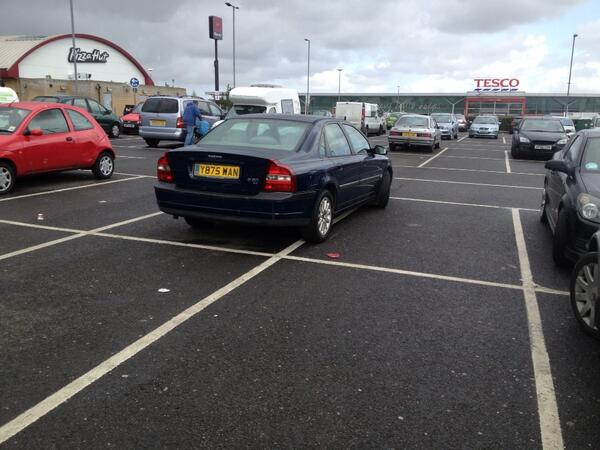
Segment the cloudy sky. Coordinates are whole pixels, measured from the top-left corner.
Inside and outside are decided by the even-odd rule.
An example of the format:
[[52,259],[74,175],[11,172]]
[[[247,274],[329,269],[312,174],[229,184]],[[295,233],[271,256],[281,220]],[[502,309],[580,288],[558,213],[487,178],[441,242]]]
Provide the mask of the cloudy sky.
[[[566,92],[572,35],[578,33],[573,71],[572,92],[600,94],[600,1],[596,0],[327,0],[236,0],[236,46],[237,86],[267,81],[306,91],[307,45],[303,38],[311,39],[311,92],[338,92],[338,68],[342,68],[342,92],[463,92],[473,89],[473,77],[513,77],[521,79],[521,88],[528,92]],[[201,94],[214,88],[214,42],[208,38],[208,15],[223,16],[224,38],[219,44],[221,88],[232,81],[232,10],[219,0],[150,1],[146,0],[74,0],[76,32],[93,34],[107,38],[124,47],[146,67],[153,68],[152,75],[156,83],[172,82]],[[3,6],[0,16],[1,34],[57,34],[70,32],[69,0],[20,0]]]

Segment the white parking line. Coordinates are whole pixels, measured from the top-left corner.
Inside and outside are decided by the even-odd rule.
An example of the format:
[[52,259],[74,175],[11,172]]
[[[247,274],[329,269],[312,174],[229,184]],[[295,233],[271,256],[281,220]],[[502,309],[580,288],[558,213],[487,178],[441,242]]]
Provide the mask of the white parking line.
[[448,205],[462,206],[473,207],[488,208],[497,209],[505,209],[510,210],[517,209],[521,211],[534,212],[540,212],[536,209],[522,208],[518,208],[485,204],[478,204],[458,202],[445,201],[437,200],[423,199],[403,197],[390,197],[390,199],[404,201],[420,202],[429,203]]
[[441,155],[446,151],[448,150],[448,147],[444,147],[439,153],[432,157],[428,159],[417,167],[421,168],[431,161],[435,159]]
[[511,169],[507,151],[504,151],[505,156],[505,160],[506,168],[507,173],[511,173]]
[[459,142],[460,142],[464,140],[469,136],[467,135],[466,135],[461,138],[456,141]]
[[148,176],[142,175],[138,175],[130,178],[115,180],[98,182],[89,184],[70,187],[53,190],[21,195],[12,197],[4,198],[0,199],[0,202],[4,202],[11,201],[19,199],[51,194],[68,191],[89,188],[102,186],[110,184],[118,183],[128,181],[136,180],[144,178],[148,178]]
[[516,189],[539,190],[544,190],[540,187],[520,186],[513,185],[493,184],[482,183],[468,182],[464,182],[443,180],[423,179],[416,178],[398,177],[393,178],[397,180],[411,181],[424,182],[439,183],[454,184],[466,185],[481,186],[490,187],[511,188]]
[[506,144],[507,143],[505,137],[506,136],[502,136],[503,145],[504,144]]
[[542,446],[544,450],[564,448],[562,433],[550,363],[543,333],[543,328],[527,251],[519,211],[513,210],[512,215],[519,260],[529,330],[530,346],[534,374],[541,434]]
[[135,177],[139,177],[152,178],[157,179],[157,176],[147,175],[137,174],[118,172],[114,172],[115,175],[119,175]]
[[[87,231],[82,230],[77,233],[79,234],[72,235],[46,242],[15,251],[0,255],[0,260],[4,260],[13,257],[28,253],[52,246],[75,239],[76,239],[102,232],[109,229],[115,228],[149,218],[162,214],[162,211],[153,213],[101,227]],[[8,223],[14,225],[20,224],[17,222],[11,221],[0,220],[0,223]],[[57,227],[56,231],[65,231],[66,229]],[[23,226],[33,226],[30,224],[21,224]],[[51,227],[46,226],[45,229],[53,229]]]
[[[506,175],[508,172],[502,171],[475,169],[451,168],[440,167],[434,166],[430,166],[426,167],[422,167],[422,169],[433,170],[461,171],[469,172],[494,173]],[[544,176],[544,174],[533,173],[513,172],[511,170],[510,174],[513,175],[539,176]],[[393,165],[394,168],[411,168],[415,169],[419,167],[416,166],[404,165]]]
[[129,156],[121,155],[117,155],[117,159],[147,159],[144,157]]
[[0,427],[0,444],[4,442],[52,411],[75,395],[166,335],[179,326],[195,316],[209,306],[270,267],[302,245],[304,241],[300,240],[273,256],[183,311],[101,363],[81,376],[7,423]]
[[504,161],[504,158],[500,158],[482,157],[460,156],[457,156],[445,155],[446,156],[442,156],[442,158],[446,158],[463,159],[470,159],[483,160],[487,160]]

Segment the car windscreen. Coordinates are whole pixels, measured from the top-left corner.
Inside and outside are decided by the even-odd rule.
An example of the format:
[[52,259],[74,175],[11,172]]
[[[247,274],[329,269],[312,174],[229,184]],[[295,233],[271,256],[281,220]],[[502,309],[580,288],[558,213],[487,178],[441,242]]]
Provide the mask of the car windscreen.
[[407,116],[403,116],[396,122],[395,127],[418,127],[427,128],[429,125],[429,121],[427,118],[423,117]]
[[582,168],[587,171],[594,172],[600,172],[600,138],[588,138],[583,158],[582,164]]
[[473,123],[480,124],[497,124],[497,120],[491,117],[476,117],[473,122]]
[[228,110],[227,118],[249,114],[262,113],[266,112],[266,106],[250,105],[233,105],[229,111]]
[[520,129],[521,131],[544,132],[564,133],[564,128],[559,120],[549,119],[523,119]]
[[156,113],[173,114],[179,112],[179,104],[177,99],[165,98],[148,98],[145,102],[141,110],[142,112],[151,113]]
[[261,119],[241,119],[229,119],[210,131],[201,141],[203,145],[247,147],[261,149],[273,149],[289,151],[294,151],[298,146],[307,130],[312,125],[307,123],[283,120]]
[[432,114],[432,118],[433,118],[439,123],[450,123],[452,120],[451,115],[447,114]]
[[574,127],[574,124],[572,120],[568,118],[561,118],[560,121],[560,123],[564,126]]
[[0,107],[0,134],[12,134],[19,126],[25,118],[31,111],[26,109],[21,108],[9,107]]

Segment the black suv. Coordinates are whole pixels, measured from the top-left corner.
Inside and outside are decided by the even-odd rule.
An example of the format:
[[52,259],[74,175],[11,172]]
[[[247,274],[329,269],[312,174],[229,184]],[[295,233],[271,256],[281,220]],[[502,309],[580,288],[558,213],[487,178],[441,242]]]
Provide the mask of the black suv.
[[67,104],[82,108],[88,111],[109,136],[109,137],[114,138],[118,137],[122,131],[122,125],[120,120],[113,112],[94,100],[90,98],[80,96],[62,95],[56,95],[54,96],[37,96],[33,98],[33,101],[45,102],[51,102]]
[[523,156],[540,157],[545,157],[548,159],[555,153],[563,148],[568,139],[563,126],[558,118],[548,117],[524,117],[514,131],[511,147],[511,155],[515,160]]
[[558,265],[563,265],[588,251],[597,251],[596,241],[592,239],[593,234],[600,229],[600,130],[582,130],[572,137],[567,146],[546,163],[547,172],[544,183],[541,207],[541,221],[549,223],[553,236],[553,258]]

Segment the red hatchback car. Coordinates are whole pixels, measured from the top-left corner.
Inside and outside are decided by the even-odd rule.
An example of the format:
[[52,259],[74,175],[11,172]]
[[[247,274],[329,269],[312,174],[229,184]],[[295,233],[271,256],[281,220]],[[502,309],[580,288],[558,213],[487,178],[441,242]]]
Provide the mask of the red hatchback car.
[[29,174],[78,169],[91,169],[96,178],[103,179],[111,177],[113,173],[115,153],[105,132],[87,111],[80,108],[62,104],[33,102],[19,102],[0,105],[0,195],[10,192],[13,188],[17,178]]

